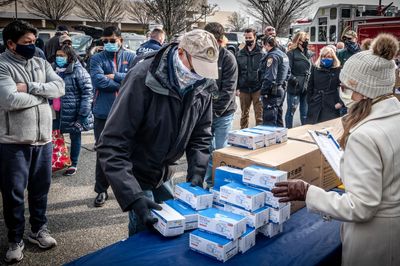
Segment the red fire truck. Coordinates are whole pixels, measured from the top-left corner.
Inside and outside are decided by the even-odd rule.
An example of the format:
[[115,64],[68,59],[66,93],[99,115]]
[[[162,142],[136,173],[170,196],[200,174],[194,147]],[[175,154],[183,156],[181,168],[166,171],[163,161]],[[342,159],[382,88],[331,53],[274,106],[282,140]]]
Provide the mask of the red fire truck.
[[305,31],[309,33],[310,37],[310,44],[309,49],[318,55],[321,48],[329,44],[335,44],[340,41],[344,30],[352,29],[358,33],[358,42],[360,43],[367,38],[373,38],[383,32],[390,33],[396,36],[400,41],[400,14],[397,7],[391,4],[385,7],[381,5],[381,0],[378,5],[365,5],[337,4],[321,7],[320,6],[313,19],[302,19],[291,25],[291,32],[292,36],[299,31]]

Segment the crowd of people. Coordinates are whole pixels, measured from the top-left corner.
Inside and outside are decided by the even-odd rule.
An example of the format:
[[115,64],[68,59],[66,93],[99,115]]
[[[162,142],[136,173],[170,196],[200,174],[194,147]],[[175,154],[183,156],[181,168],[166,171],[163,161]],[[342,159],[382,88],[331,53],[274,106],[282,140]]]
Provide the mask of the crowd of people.
[[[390,257],[392,265],[398,265],[400,258],[395,251],[400,248],[398,243],[390,240],[400,238],[400,195],[392,192],[400,189],[399,155],[400,147],[396,133],[400,124],[400,103],[392,97],[396,67],[393,59],[399,54],[398,40],[389,35],[381,35],[360,47],[354,31],[345,32],[342,44],[324,46],[316,57],[309,49],[309,37],[307,32],[297,32],[287,49],[280,44],[273,26],[266,27],[262,40],[257,40],[256,30],[249,28],[244,31],[245,46],[235,55],[225,48],[227,42],[223,25],[209,22],[203,30],[191,30],[173,42],[165,43],[165,32],[160,29],[153,30],[148,41],[135,52],[123,48],[123,39],[119,27],[111,26],[104,28],[102,39],[103,50],[92,56],[88,66],[75,54],[67,27],[59,27],[56,35],[44,47],[44,53],[35,45],[37,30],[25,21],[13,21],[3,29],[3,37],[6,48],[0,57],[0,188],[3,199],[4,218],[8,231],[9,248],[5,256],[7,262],[19,261],[23,259],[25,218],[24,213],[24,193],[27,188],[31,230],[28,240],[42,248],[48,249],[58,244],[50,234],[46,217],[47,197],[51,181],[52,128],[69,135],[71,140],[70,150],[71,166],[64,170],[64,176],[77,174],[82,132],[94,129],[96,160],[94,184],[95,197],[94,206],[101,207],[106,203],[110,185],[122,210],[129,213],[129,236],[153,226],[157,220],[150,214],[150,209],[161,209],[159,203],[174,197],[171,184],[175,162],[186,154],[188,164],[187,179],[193,186],[212,188],[212,152],[227,145],[227,136],[232,126],[238,95],[242,112],[240,122],[241,129],[248,127],[250,107],[254,107],[256,124],[292,127],[295,111],[299,106],[301,123],[317,123],[349,114],[343,117],[344,129],[340,144],[345,151],[342,161],[342,178],[347,190],[341,197],[334,192],[326,192],[301,180],[278,183],[273,193],[284,201],[305,200],[309,209],[346,221],[343,231],[343,262],[350,265],[380,260],[383,255]],[[369,238],[375,240],[374,252],[367,256],[363,253]],[[288,106],[284,123],[283,106],[286,98]],[[385,228],[391,228],[391,232],[381,232]]]

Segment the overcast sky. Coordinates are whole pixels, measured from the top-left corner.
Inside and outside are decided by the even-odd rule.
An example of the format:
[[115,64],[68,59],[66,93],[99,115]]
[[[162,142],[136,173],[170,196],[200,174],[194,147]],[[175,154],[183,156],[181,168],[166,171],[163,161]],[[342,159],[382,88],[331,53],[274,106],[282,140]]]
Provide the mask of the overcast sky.
[[[240,3],[246,1],[244,0],[209,0],[207,1],[211,4],[218,4],[219,7],[221,11],[242,11],[243,13],[243,9],[244,8],[240,9],[241,5]],[[377,0],[351,0],[351,3],[356,4],[376,4],[376,5],[380,2]],[[317,0],[315,4],[319,6],[323,5],[327,5],[332,4],[332,0]],[[387,5],[388,4],[393,1],[391,0],[383,0],[382,3]],[[344,3],[348,2],[345,0],[341,0],[343,1],[339,1],[336,3]]]

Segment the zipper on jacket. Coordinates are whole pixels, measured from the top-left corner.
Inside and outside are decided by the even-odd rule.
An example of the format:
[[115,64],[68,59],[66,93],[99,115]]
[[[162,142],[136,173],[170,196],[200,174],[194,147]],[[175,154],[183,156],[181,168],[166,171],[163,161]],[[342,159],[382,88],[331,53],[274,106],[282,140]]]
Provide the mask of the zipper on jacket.
[[10,135],[10,125],[9,112],[6,112],[6,135]]
[[39,142],[40,138],[40,117],[39,106],[36,106],[37,120],[38,121],[37,124],[38,128],[37,126],[37,142]]

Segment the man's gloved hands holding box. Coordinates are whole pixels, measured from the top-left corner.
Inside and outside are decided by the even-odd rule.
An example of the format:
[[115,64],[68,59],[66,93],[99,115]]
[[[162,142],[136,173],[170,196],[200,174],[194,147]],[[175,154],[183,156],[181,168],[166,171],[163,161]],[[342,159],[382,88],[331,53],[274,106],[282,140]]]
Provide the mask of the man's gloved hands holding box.
[[292,180],[281,182],[279,182],[275,184],[275,188],[272,189],[273,196],[275,197],[282,198],[278,201],[280,202],[299,201],[305,201],[306,199],[307,192],[310,185],[310,184],[302,180],[298,179],[294,179]]
[[158,219],[153,217],[151,213],[151,209],[160,210],[162,210],[162,207],[154,202],[148,198],[144,196],[139,198],[132,204],[132,208],[137,216],[142,223],[150,229],[154,228],[153,227],[153,224],[157,223]]

